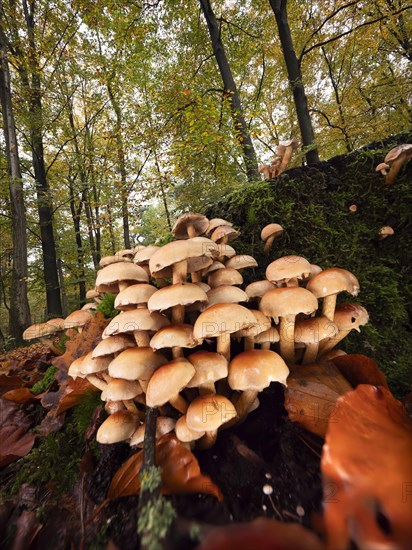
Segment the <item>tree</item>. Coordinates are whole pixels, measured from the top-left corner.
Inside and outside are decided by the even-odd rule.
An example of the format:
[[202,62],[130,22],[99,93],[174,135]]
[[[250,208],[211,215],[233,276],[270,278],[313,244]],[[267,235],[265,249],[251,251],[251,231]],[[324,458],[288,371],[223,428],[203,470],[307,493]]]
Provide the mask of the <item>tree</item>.
[[28,270],[27,257],[26,214],[17,140],[12,101],[12,96],[9,67],[7,53],[7,43],[3,28],[3,6],[0,0],[0,53],[1,57],[0,76],[0,94],[3,122],[3,129],[6,146],[6,153],[8,164],[10,200],[11,208],[13,245],[12,274],[10,294],[9,323],[10,334],[17,342],[21,342],[24,329],[31,324],[29,304],[27,293]]

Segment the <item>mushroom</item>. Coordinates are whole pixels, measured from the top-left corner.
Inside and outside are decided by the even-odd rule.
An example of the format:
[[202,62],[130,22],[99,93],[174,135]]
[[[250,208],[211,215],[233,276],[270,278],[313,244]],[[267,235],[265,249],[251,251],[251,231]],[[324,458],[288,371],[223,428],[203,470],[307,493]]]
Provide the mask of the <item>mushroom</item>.
[[260,302],[259,309],[266,315],[273,318],[276,324],[280,317],[280,325],[279,329],[280,337],[280,348],[281,354],[286,362],[294,363],[295,354],[294,351],[294,332],[296,315],[302,313],[306,315],[310,315],[316,311],[318,306],[318,302],[315,296],[307,289],[300,287],[287,287],[285,288],[276,288],[266,293]]
[[208,278],[208,283],[211,288],[226,285],[241,285],[243,282],[243,277],[236,269],[227,267],[223,269],[219,269],[210,274]]
[[76,328],[79,334],[82,332],[82,327],[92,318],[92,314],[87,310],[76,310],[67,316],[64,322],[64,329]]
[[116,296],[114,304],[115,309],[126,311],[127,310],[146,307],[146,305],[149,299],[158,289],[152,285],[144,283],[132,285],[123,290]]
[[144,269],[129,261],[128,263],[120,262],[111,264],[101,269],[97,274],[95,287],[98,292],[105,293],[112,293],[116,294],[131,285],[137,283],[148,283],[149,278]]
[[[64,325],[62,326],[61,320],[56,319],[54,324],[51,320],[45,323],[41,323],[35,324],[30,326],[24,331],[22,336],[24,340],[28,340],[39,339],[41,343],[45,345],[51,351],[56,355],[62,355],[62,351],[58,348],[55,345],[52,338],[56,336],[56,334],[60,332],[64,329]],[[90,313],[86,316],[90,319]]]
[[321,343],[320,348],[320,353],[323,359],[324,354],[333,348],[348,335],[351,330],[355,330],[360,332],[360,327],[368,323],[369,317],[367,310],[361,305],[354,303],[343,303],[337,305],[334,318],[334,322],[338,330],[337,334],[333,337]]
[[270,350],[271,344],[279,342],[280,338],[279,332],[276,327],[272,326],[266,330],[256,335],[254,339],[254,343],[260,346],[262,350]]
[[96,439],[99,443],[106,444],[111,444],[124,441],[130,438],[135,431],[139,421],[137,415],[127,410],[120,410],[110,415],[101,425],[98,430],[96,435]]
[[227,260],[225,266],[227,268],[235,268],[240,274],[245,268],[254,267],[258,267],[257,261],[253,257],[249,255],[242,254],[240,255],[236,255]]
[[211,236],[212,241],[216,242],[218,244],[225,244],[237,238],[241,234],[231,226],[218,226],[213,232]]
[[154,372],[162,365],[167,363],[167,359],[161,353],[153,351],[151,347],[137,347],[127,349],[123,351],[114,359],[111,362],[108,369],[109,375],[114,378],[121,378],[127,380],[134,381],[138,380],[141,387],[144,392],[147,390],[147,386],[150,379]]
[[213,218],[213,219],[209,221],[209,224],[206,233],[209,235],[217,228],[221,226],[228,226],[230,227],[234,225],[232,223],[220,218]]
[[[169,433],[175,429],[176,421],[175,419],[165,416],[158,416],[156,419],[156,440]],[[139,447],[143,445],[144,441],[146,425],[144,422],[136,430],[131,437],[129,442],[130,446],[135,446]]]
[[206,232],[209,225],[209,221],[204,215],[196,213],[187,213],[178,217],[172,229],[172,233],[176,239],[186,239],[196,237]]
[[244,338],[244,349],[247,350],[254,349],[256,337],[263,332],[267,331],[271,326],[271,320],[265,315],[261,311],[252,309],[250,310],[255,317],[256,321],[256,325],[250,327],[239,331],[235,333],[236,337]]
[[268,265],[266,269],[266,278],[275,285],[279,287],[282,286],[298,286],[299,281],[309,276],[311,272],[311,264],[303,257],[291,255],[279,258]]
[[191,443],[201,438],[205,435],[205,431],[195,431],[188,428],[186,420],[186,415],[182,415],[177,421],[175,425],[175,430],[176,436],[178,440],[184,443]]
[[100,398],[104,401],[122,401],[126,408],[131,412],[138,415],[138,410],[133,400],[139,395],[143,393],[141,386],[137,380],[126,380],[122,378],[112,378],[103,390]]
[[303,358],[302,364],[314,363],[317,357],[320,343],[326,339],[335,337],[338,332],[338,327],[326,317],[322,316],[302,320],[297,322],[295,326],[295,331],[294,338],[296,343],[304,343],[306,349]]
[[274,223],[272,223],[267,225],[262,229],[261,234],[261,239],[265,242],[264,251],[268,256],[269,253],[275,238],[279,236],[283,233],[283,229],[281,225]]
[[375,170],[380,172],[381,174],[385,176],[387,175],[390,168],[390,166],[384,162],[381,163],[377,165]]
[[392,236],[394,233],[394,231],[392,227],[390,226],[383,226],[379,231],[378,235],[379,239],[383,240],[389,236]]
[[154,350],[168,348],[172,349],[173,360],[183,356],[183,352],[182,348],[188,348],[190,349],[196,347],[203,342],[194,338],[193,333],[193,327],[189,324],[174,324],[176,325],[171,325],[161,328],[152,338],[150,342],[150,347]]
[[273,382],[278,382],[286,386],[286,380],[289,374],[289,370],[285,362],[279,354],[269,350],[248,350],[239,354],[230,362],[228,379],[229,385],[232,389],[243,392],[236,402],[236,411],[240,422],[248,413],[259,393]]
[[212,447],[216,440],[219,427],[236,417],[236,409],[229,399],[221,395],[215,394],[208,394],[210,395],[199,396],[190,403],[186,413],[186,423],[188,428],[196,432],[205,432],[201,442],[201,447],[205,449]]
[[92,355],[93,359],[100,357],[110,356],[112,358],[116,355],[128,348],[136,346],[135,340],[130,336],[126,334],[119,334],[121,335],[111,336],[105,339],[101,340],[93,350]]
[[344,290],[354,296],[358,294],[360,289],[359,282],[355,276],[347,270],[339,268],[330,268],[322,271],[308,281],[306,288],[312,292],[316,298],[323,298],[322,315],[333,321],[337,295]]
[[173,324],[180,324],[184,323],[185,311],[185,306],[193,304],[197,302],[206,303],[208,299],[206,293],[197,285],[193,283],[177,283],[160,289],[149,298],[148,305],[148,309],[153,312],[158,311],[163,311],[172,308],[172,320]]
[[149,345],[150,339],[149,333],[154,332],[165,326],[171,324],[167,317],[155,311],[151,312],[147,309],[136,309],[121,312],[120,314],[113,318],[103,332],[102,337],[104,339],[114,335],[132,333],[138,346],[145,347]]
[[215,386],[215,382],[227,377],[228,373],[228,362],[225,357],[218,353],[201,350],[191,354],[187,358],[195,368],[195,374],[187,385],[188,388],[198,388],[201,396],[209,393],[216,393]]
[[249,299],[253,299],[259,304],[262,297],[266,292],[275,288],[274,284],[267,280],[259,280],[254,282],[253,282],[246,286],[245,291],[249,298]]
[[110,256],[106,256],[100,259],[99,266],[102,268],[107,267],[107,266],[115,263],[124,262],[131,262],[130,258],[126,257],[122,257],[117,255],[114,255]]
[[390,167],[385,180],[385,184],[388,185],[392,184],[395,180],[401,168],[405,162],[412,158],[412,144],[402,144],[392,149],[385,157],[384,162]]
[[281,141],[277,147],[276,146],[276,151],[277,155],[281,158],[280,164],[277,170],[277,175],[279,175],[285,171],[289,162],[292,157],[294,149],[295,151],[299,146],[299,142],[294,138],[287,141]]
[[237,287],[229,285],[222,285],[211,289],[207,293],[208,302],[202,309],[206,309],[210,307],[215,304],[222,303],[231,303],[248,302],[249,300],[248,296],[244,291]]

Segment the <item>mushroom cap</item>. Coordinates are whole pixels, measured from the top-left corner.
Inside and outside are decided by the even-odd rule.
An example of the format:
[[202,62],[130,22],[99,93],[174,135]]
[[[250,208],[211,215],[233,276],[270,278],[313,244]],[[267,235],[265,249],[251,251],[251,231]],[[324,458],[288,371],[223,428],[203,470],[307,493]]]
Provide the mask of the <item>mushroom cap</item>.
[[228,285],[223,285],[211,289],[207,294],[208,302],[204,308],[205,310],[215,304],[222,303],[232,303],[247,302],[249,301],[249,297],[244,291],[237,287]]
[[206,432],[200,431],[194,431],[189,429],[187,425],[186,419],[186,415],[182,415],[177,421],[175,427],[176,436],[179,441],[186,443],[200,439]]
[[82,306],[81,309],[82,310],[96,310],[98,305],[96,302],[90,302],[92,303],[87,303]]
[[280,316],[283,318],[295,317],[297,314],[302,313],[309,315],[316,311],[318,306],[317,298],[308,290],[301,287],[287,287],[283,288],[276,288],[268,292],[263,296],[259,305],[259,309],[266,315],[273,318],[277,323]]
[[103,332],[102,339],[104,339],[114,335],[125,333],[132,333],[136,331],[146,330],[151,331],[156,331],[165,326],[170,324],[170,321],[163,315],[157,312],[150,312],[148,309],[142,308],[140,309],[130,310],[122,312],[111,320],[109,324]]
[[64,327],[65,329],[84,326],[88,320],[92,318],[92,314],[87,310],[76,310],[67,316],[64,322]]
[[[175,428],[176,420],[172,418],[165,416],[158,416],[156,419],[156,439],[158,439],[164,435],[171,432]],[[146,424],[142,423],[136,430],[133,434],[129,442],[130,446],[135,446],[142,445],[144,441],[145,432]]]
[[40,323],[31,325],[24,331],[22,336],[24,340],[30,340],[44,337],[48,336],[53,335],[61,329],[46,322],[44,323]]
[[112,255],[110,256],[106,256],[102,258],[99,262],[100,267],[103,268],[115,263],[124,262],[131,262],[130,258],[120,256],[116,255]]
[[228,363],[225,357],[218,353],[201,350],[191,354],[187,358],[194,367],[195,369],[195,374],[187,385],[188,388],[199,387],[207,382],[214,382],[228,376]]
[[111,357],[102,357],[92,358],[93,351],[91,351],[83,357],[83,360],[80,366],[80,372],[85,375],[106,371],[108,368],[111,361]]
[[174,324],[161,328],[152,338],[150,342],[150,347],[154,350],[177,347],[186,348],[193,348],[202,343],[202,342],[194,338],[193,333],[193,327],[189,324]]
[[330,321],[327,317],[322,316],[320,317],[315,317],[298,321],[295,325],[294,338],[295,342],[307,344],[317,343],[326,338],[334,338],[338,332],[338,328],[334,322]]
[[237,270],[233,268],[226,268],[222,269],[219,269],[210,274],[208,278],[208,283],[212,289],[213,288],[225,285],[241,285],[243,282],[243,278],[241,274]]
[[348,354],[344,351],[340,349],[332,349],[322,355],[321,360],[322,361],[330,361],[334,359],[336,357],[347,355]]
[[216,260],[214,261],[213,261],[211,265],[206,268],[203,273],[204,275],[213,273],[214,272],[220,269],[224,269],[226,265],[221,262]]
[[303,257],[291,255],[279,258],[268,265],[266,271],[266,278],[273,283],[282,283],[294,278],[301,279],[310,275],[311,271],[310,263]]
[[110,415],[101,425],[98,430],[96,435],[96,439],[99,443],[106,444],[110,444],[120,442],[130,438],[136,429],[138,422],[137,416],[127,410],[120,410]]
[[149,380],[155,370],[168,361],[161,353],[153,351],[151,347],[135,347],[129,348],[121,352],[116,358],[112,360],[109,366],[109,375],[115,378],[121,378],[127,380],[141,380],[145,381]]
[[197,235],[205,233],[209,225],[209,220],[204,215],[197,213],[187,213],[178,217],[172,229],[172,232],[176,239],[189,239],[188,226],[191,225],[194,229]]
[[395,147],[389,151],[385,157],[384,162],[388,164],[390,164],[397,159],[402,155],[406,155],[407,157],[411,157],[412,155],[412,144],[402,144],[400,145]]
[[236,409],[229,399],[221,395],[215,394],[208,394],[210,395],[200,396],[194,399],[190,404],[186,413],[186,421],[187,427],[191,430],[199,432],[205,432],[217,430],[222,425],[236,417]]
[[92,352],[92,357],[95,358],[106,356],[110,356],[116,353],[118,353],[128,348],[137,346],[135,340],[131,337],[125,334],[120,334],[118,335],[111,336],[99,342]]
[[199,282],[192,283],[198,286],[207,293],[211,288],[208,284],[201,281],[197,281]]
[[267,225],[261,230],[261,240],[265,241],[270,237],[273,235],[276,237],[282,234],[283,230],[282,226],[276,223],[272,223]]
[[242,254],[240,255],[236,255],[227,260],[225,267],[228,268],[233,268],[237,270],[244,269],[250,267],[257,267],[258,265],[257,261],[253,257],[249,255]]
[[383,162],[381,163],[380,163],[376,166],[375,171],[379,171],[380,172],[384,175],[386,175],[390,167],[387,163]]
[[195,370],[193,366],[187,359],[181,358],[169,362],[163,365],[156,370],[150,379],[147,387],[146,396],[146,404],[150,407],[157,407],[163,405],[178,395],[181,390],[186,387],[187,384],[195,374]]
[[223,225],[216,228],[211,235],[211,240],[219,244],[224,240],[232,241],[240,235],[240,232],[236,231],[232,226]]
[[226,243],[222,243],[217,245],[218,247],[218,257],[221,258],[225,258],[223,257],[229,258],[235,255],[236,253],[235,249],[231,246]]
[[392,227],[390,226],[383,226],[379,231],[378,236],[382,239],[386,238],[394,234],[394,231]]
[[82,373],[81,368],[82,363],[85,356],[80,356],[82,357],[77,358],[71,363],[69,368],[68,371],[68,375],[74,379],[78,377],[83,378],[85,378],[86,375]]
[[256,324],[256,320],[252,312],[241,305],[235,304],[215,304],[200,314],[195,323],[194,328],[194,337],[198,339],[212,337],[217,337],[224,334],[229,334],[247,328]]
[[98,292],[95,289],[91,289],[86,292],[86,299],[92,299],[100,297],[100,293]]
[[134,259],[134,263],[138,265],[143,264],[147,264],[150,260],[151,256],[157,251],[161,248],[160,247],[155,245],[149,245],[135,252]]
[[315,264],[310,264],[311,271],[309,277],[308,275],[308,280],[312,278],[319,273],[323,271],[321,267]]
[[236,336],[243,337],[251,337],[255,338],[259,334],[267,330],[271,327],[271,319],[261,312],[261,311],[253,309],[249,309],[255,317],[256,321],[256,325],[239,331],[236,334]]
[[202,256],[217,256],[218,252],[217,245],[209,239],[202,237],[197,237],[189,239],[174,241],[168,243],[155,252],[151,257],[149,263],[149,268],[152,276],[159,278],[168,277],[170,272],[170,267],[179,262],[192,258]]
[[100,292],[108,292],[112,290],[112,287],[122,281],[126,281],[144,283],[148,283],[149,278],[145,270],[139,266],[129,261],[128,263],[120,262],[109,265],[100,270],[97,274],[95,286],[96,290]]
[[117,378],[112,378],[104,389],[101,394],[101,399],[104,401],[116,401],[134,399],[138,395],[142,394],[142,389],[138,381],[132,380],[128,380]]
[[160,289],[152,295],[148,302],[148,309],[151,311],[162,311],[178,305],[188,306],[196,302],[206,303],[208,299],[206,293],[199,286],[192,283],[180,283],[168,286],[167,286]]
[[346,291],[356,297],[359,292],[360,288],[358,279],[351,273],[345,269],[337,268],[330,268],[322,271],[308,281],[306,288],[312,292],[317,298],[319,298],[340,293],[338,292]]
[[245,291],[249,298],[253,298],[257,297],[260,298],[267,292],[275,288],[274,284],[267,280],[259,280],[253,282],[246,286]]
[[234,390],[238,390],[242,391],[249,390],[260,391],[269,386],[271,382],[279,382],[286,386],[286,380],[289,374],[289,370],[285,362],[279,354],[269,350],[255,350],[247,350],[239,354],[230,362],[228,380],[229,386]]
[[114,304],[115,308],[120,310],[135,309],[137,305],[141,305],[146,304],[151,296],[158,290],[155,286],[149,284],[143,283],[132,285],[123,290],[116,296]]
[[369,317],[367,310],[359,304],[353,303],[341,303],[336,306],[334,317],[334,322],[340,331],[344,331],[355,330],[360,332],[360,327],[368,323]]
[[137,245],[133,248],[134,255],[135,254],[141,250],[145,249],[146,248],[148,247],[145,245],[139,244]]
[[229,226],[229,227],[233,226],[233,224],[221,218],[214,218],[208,222],[210,223],[209,224],[206,232],[207,234],[211,234],[217,227],[224,226]]
[[256,335],[254,339],[255,344],[271,343],[275,343],[280,341],[280,336],[277,328],[272,326],[268,329]]

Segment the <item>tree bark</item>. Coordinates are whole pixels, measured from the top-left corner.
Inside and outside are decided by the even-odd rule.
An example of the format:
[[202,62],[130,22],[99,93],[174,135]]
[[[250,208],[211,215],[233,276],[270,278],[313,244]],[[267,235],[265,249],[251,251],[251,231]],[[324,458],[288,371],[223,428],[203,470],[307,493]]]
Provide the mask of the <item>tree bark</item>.
[[25,19],[28,35],[28,51],[26,52],[28,68],[28,72],[32,78],[30,83],[28,78],[23,84],[27,86],[29,110],[28,120],[32,153],[32,160],[36,183],[38,209],[43,257],[44,275],[46,290],[47,312],[48,316],[62,316],[62,310],[58,275],[56,250],[53,223],[53,215],[49,185],[47,180],[43,146],[42,98],[40,72],[38,65],[34,31],[35,26],[34,15],[35,1],[30,1],[30,10],[26,0],[22,0]]
[[307,148],[306,159],[309,165],[319,162],[319,157],[315,142],[315,138],[312,124],[307,103],[307,99],[303,83],[300,65],[296,55],[292,39],[287,13],[287,0],[269,0],[276,19],[280,41],[287,70],[289,82],[292,90],[303,146]]
[[235,127],[235,134],[241,145],[243,152],[243,156],[246,167],[247,178],[249,182],[255,181],[260,179],[258,171],[257,159],[256,154],[251,137],[248,130],[236,85],[225,52],[221,37],[220,28],[217,21],[209,0],[199,0],[208,27],[214,54],[219,68],[223,83],[225,92],[228,98]]
[[9,324],[10,335],[14,338],[17,343],[21,343],[23,331],[31,324],[31,320],[27,292],[28,269],[27,256],[27,237],[26,232],[27,228],[23,189],[14,116],[13,112],[11,87],[6,40],[3,29],[3,6],[0,0],[0,53],[1,57],[0,76],[0,94],[3,122],[3,128],[6,145],[6,153],[8,165],[10,201],[11,206],[13,251],[12,272],[10,295]]

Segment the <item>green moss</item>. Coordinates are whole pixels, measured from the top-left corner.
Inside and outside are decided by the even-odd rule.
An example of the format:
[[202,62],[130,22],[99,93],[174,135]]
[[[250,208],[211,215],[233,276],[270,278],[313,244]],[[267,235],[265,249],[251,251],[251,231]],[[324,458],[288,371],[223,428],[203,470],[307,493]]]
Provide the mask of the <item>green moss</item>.
[[102,300],[97,307],[97,311],[100,311],[105,317],[106,318],[112,318],[116,316],[119,312],[120,311],[114,308],[115,296],[109,293],[106,293]]
[[155,500],[148,503],[141,512],[138,518],[137,530],[141,538],[141,546],[148,550],[160,550],[164,547],[162,541],[166,536],[172,523],[176,517],[176,512],[170,501],[160,494]]
[[57,368],[51,365],[44,374],[42,379],[40,380],[31,388],[31,392],[36,395],[48,390],[54,381],[56,372],[57,372]]
[[[222,217],[232,222],[241,232],[241,237],[234,242],[237,252],[254,255],[261,269],[244,273],[245,285],[253,279],[264,278],[266,266],[276,258],[291,254],[301,255],[324,268],[335,266],[351,270],[358,278],[361,285],[360,295],[356,298],[346,295],[339,296],[338,301],[357,301],[366,307],[370,315],[370,323],[358,334],[351,334],[341,347],[357,353],[364,353],[374,358],[387,377],[391,389],[398,398],[409,392],[412,380],[411,365],[412,281],[412,161],[404,166],[394,184],[390,187],[384,186],[384,178],[374,170],[390,149],[399,143],[412,143],[412,132],[377,143],[347,155],[342,155],[316,165],[291,169],[273,181],[262,181],[230,194],[205,211],[209,218]],[[280,223],[284,229],[283,235],[275,241],[269,257],[264,254],[260,234],[261,229],[270,222]],[[395,235],[379,241],[378,230],[385,225],[393,226]],[[348,211],[351,204],[358,206],[355,213]]]

